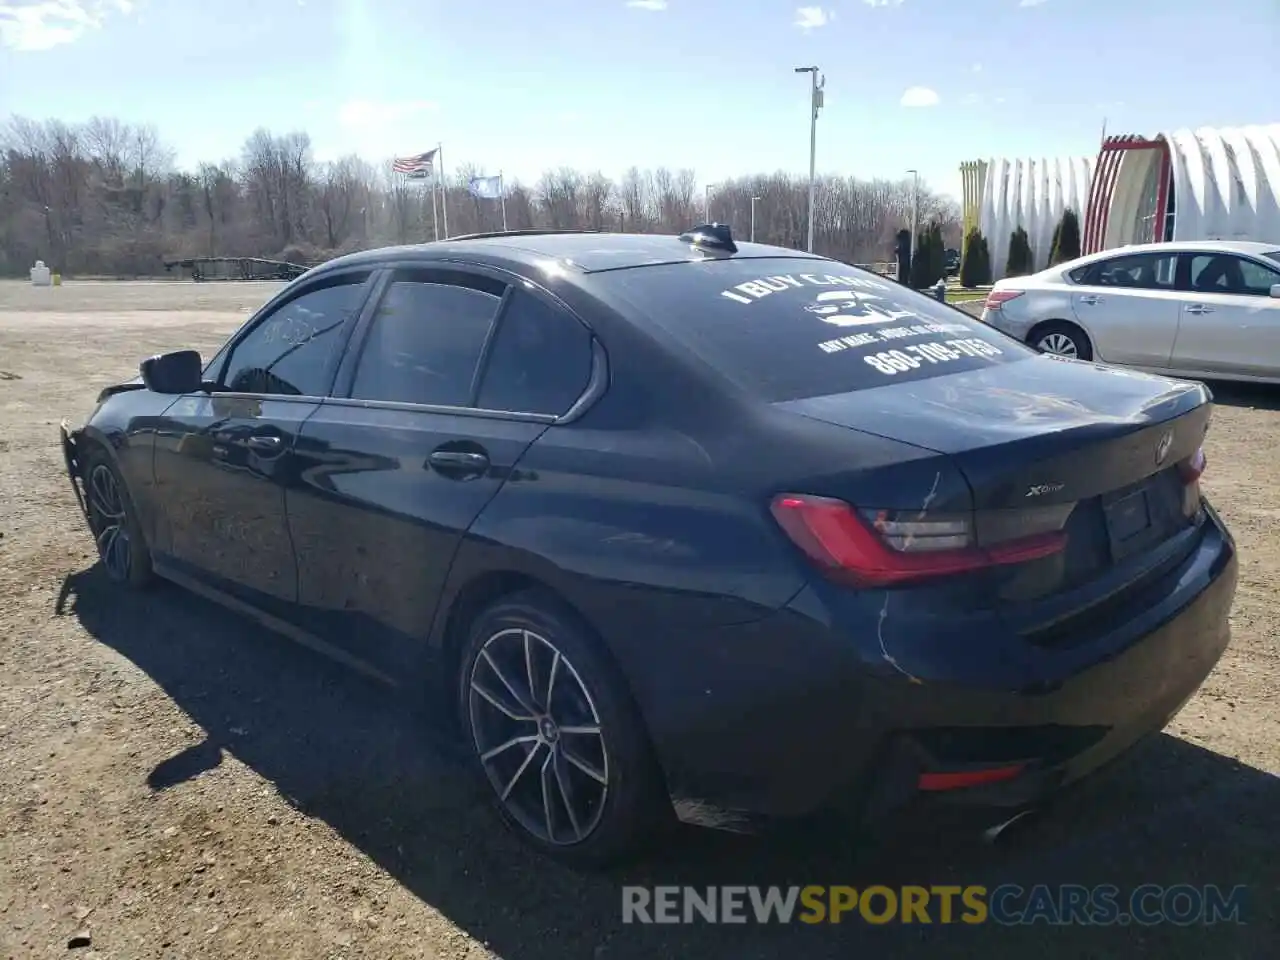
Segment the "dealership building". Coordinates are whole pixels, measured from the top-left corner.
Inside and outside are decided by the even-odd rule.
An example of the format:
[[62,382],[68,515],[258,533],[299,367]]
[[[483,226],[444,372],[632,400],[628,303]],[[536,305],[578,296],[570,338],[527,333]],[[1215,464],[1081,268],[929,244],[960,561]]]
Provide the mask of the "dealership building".
[[988,240],[995,280],[1003,275],[1011,233],[1020,226],[1027,231],[1038,269],[1048,262],[1053,231],[1066,209],[1073,209],[1080,218],[1084,254],[1154,240],[1240,239],[1280,242],[1280,123],[1229,128],[1204,128],[1173,131],[1154,136],[1118,135],[1105,138],[1096,157],[1029,160],[992,159],[961,164],[965,232],[976,225]]

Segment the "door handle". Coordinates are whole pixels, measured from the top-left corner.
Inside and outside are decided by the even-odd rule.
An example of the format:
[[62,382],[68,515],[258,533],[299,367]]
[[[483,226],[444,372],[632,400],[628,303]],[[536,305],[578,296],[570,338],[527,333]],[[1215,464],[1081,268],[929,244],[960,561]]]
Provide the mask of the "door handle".
[[1096,295],[1085,295],[1080,298],[1080,303],[1088,305],[1096,305],[1103,302],[1103,298]]
[[251,448],[266,451],[276,451],[282,446],[282,438],[275,435],[264,434],[262,435],[253,435],[247,438],[247,445]]
[[1187,313],[1195,315],[1200,315],[1214,312],[1213,308],[1203,304],[1193,304],[1186,307],[1185,309]]
[[430,465],[446,475],[478,475],[486,471],[490,464],[489,458],[483,453],[453,450],[436,450],[430,454],[428,461]]

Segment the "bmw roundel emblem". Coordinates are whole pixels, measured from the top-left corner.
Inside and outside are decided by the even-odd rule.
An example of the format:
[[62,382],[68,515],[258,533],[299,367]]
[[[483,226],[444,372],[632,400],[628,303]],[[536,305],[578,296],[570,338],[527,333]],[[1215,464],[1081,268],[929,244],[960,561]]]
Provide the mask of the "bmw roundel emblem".
[[1173,440],[1173,431],[1166,431],[1161,437],[1158,442],[1155,451],[1155,460],[1157,465],[1162,464],[1168,455],[1172,446]]

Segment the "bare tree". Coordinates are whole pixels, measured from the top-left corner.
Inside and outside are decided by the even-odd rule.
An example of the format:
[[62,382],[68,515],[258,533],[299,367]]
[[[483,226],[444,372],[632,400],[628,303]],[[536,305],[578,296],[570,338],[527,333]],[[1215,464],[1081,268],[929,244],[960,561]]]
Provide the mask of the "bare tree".
[[[24,272],[38,258],[70,274],[138,275],[162,272],[165,258],[192,255],[285,257],[309,261],[360,248],[432,239],[442,210],[428,183],[391,175],[389,163],[375,167],[353,155],[324,164],[313,163],[308,134],[255,130],[245,141],[238,162],[201,162],[192,173],[175,169],[173,154],[154,127],[98,116],[80,125],[13,117],[0,128],[0,273]],[[547,172],[533,184],[507,183],[507,224],[510,229],[539,228],[679,232],[701,219],[701,189],[693,169],[627,170],[615,184],[602,173],[562,168]],[[817,252],[854,264],[889,260],[895,233],[909,221],[912,183],[827,176],[817,183],[815,236]],[[714,189],[715,214],[745,238],[755,206],[757,241],[800,248],[808,231],[806,178],[777,172],[719,182]],[[443,185],[451,235],[501,228],[498,203],[469,195],[467,182],[482,169],[461,163]],[[939,222],[948,245],[959,247],[960,217],[956,203],[921,186],[920,222]]]

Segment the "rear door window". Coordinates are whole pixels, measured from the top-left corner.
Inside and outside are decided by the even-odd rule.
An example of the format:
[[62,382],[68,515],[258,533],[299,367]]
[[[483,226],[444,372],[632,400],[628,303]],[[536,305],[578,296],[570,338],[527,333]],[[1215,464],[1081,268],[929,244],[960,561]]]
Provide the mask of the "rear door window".
[[585,390],[590,379],[592,364],[592,339],[586,328],[573,317],[531,293],[516,287],[503,311],[490,349],[477,404],[481,409],[557,415],[564,414]]
[[417,404],[465,407],[470,404],[474,376],[488,333],[501,303],[500,288],[494,291],[442,281],[444,276],[411,273],[392,282],[379,305],[360,353],[350,394],[352,398]]
[[1092,274],[1087,281],[1090,285],[1159,290],[1172,290],[1175,284],[1177,255],[1173,253],[1164,254],[1146,253],[1120,256],[1094,265]]
[[982,324],[977,318],[874,274],[832,261],[760,258],[719,260],[643,267],[598,274],[599,280],[624,300],[639,322],[655,326],[735,383],[770,403],[835,394],[995,366],[1036,355],[1031,349]]

